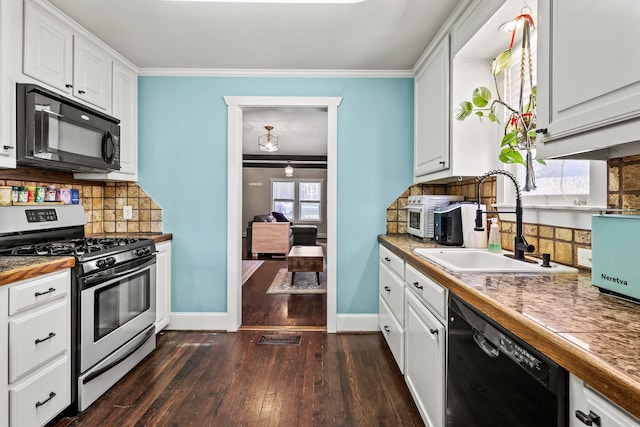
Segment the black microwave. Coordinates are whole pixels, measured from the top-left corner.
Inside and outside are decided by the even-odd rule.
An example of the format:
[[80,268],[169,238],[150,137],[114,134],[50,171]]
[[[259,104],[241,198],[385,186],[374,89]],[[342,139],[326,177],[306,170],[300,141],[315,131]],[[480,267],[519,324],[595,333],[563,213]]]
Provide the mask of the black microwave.
[[106,114],[92,109],[34,84],[23,84],[17,83],[17,139],[16,143],[17,165],[74,172],[107,172],[120,170],[120,133],[119,120]]

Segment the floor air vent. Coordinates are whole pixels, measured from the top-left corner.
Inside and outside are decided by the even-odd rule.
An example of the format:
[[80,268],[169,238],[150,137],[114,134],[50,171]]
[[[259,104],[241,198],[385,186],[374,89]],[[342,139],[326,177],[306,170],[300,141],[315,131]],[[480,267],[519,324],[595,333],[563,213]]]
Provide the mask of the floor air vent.
[[258,340],[257,344],[262,345],[299,345],[301,341],[301,335],[262,335]]

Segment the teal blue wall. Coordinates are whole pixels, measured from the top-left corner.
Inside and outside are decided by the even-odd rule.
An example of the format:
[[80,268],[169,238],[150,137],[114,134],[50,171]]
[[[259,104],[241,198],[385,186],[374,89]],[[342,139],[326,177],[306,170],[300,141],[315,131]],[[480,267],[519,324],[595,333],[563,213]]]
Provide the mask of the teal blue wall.
[[339,96],[344,99],[338,109],[338,150],[337,289],[338,313],[378,313],[377,235],[385,232],[387,206],[412,183],[413,135],[413,78],[227,78],[205,77],[139,77],[139,185],[163,208],[163,231],[173,233],[172,292],[172,312],[226,312],[227,212],[227,108],[222,96]]

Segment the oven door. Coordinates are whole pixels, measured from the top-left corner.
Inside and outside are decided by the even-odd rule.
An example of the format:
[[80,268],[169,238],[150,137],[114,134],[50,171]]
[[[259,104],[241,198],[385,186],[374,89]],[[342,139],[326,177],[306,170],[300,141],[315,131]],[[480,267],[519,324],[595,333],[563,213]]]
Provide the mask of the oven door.
[[117,350],[150,326],[154,324],[156,315],[156,258],[154,254],[126,264],[79,279],[81,287],[80,326],[80,373],[84,372]]
[[426,236],[425,215],[426,207],[422,205],[416,206],[411,206],[411,204],[408,208],[407,219],[407,233],[417,236],[421,238],[425,238]]

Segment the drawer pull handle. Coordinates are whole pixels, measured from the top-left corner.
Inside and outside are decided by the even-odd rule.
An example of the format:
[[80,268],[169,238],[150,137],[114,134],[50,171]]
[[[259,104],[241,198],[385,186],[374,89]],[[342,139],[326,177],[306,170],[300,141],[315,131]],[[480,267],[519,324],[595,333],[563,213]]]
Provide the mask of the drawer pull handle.
[[415,287],[418,289],[423,289],[423,286],[418,283],[420,282],[414,282],[413,285]]
[[389,327],[385,325],[383,328],[385,332],[390,333],[390,329]]
[[85,92],[84,90],[78,90],[78,93],[82,95],[86,93]]
[[35,407],[38,408],[41,406],[42,406],[51,400],[56,396],[56,393],[52,391],[52,392],[49,393],[49,397],[43,401],[41,402],[39,401],[35,403]]
[[436,329],[430,328],[429,330],[431,334],[436,335],[438,335],[438,330]]
[[588,426],[596,425],[599,426],[600,424],[600,418],[597,414],[592,411],[591,410],[589,414],[588,415],[583,412],[579,410],[576,410],[575,415],[581,422]]
[[389,286],[384,286],[384,290],[388,292],[392,291],[391,290]]
[[40,339],[36,339],[35,342],[36,345],[40,343],[44,342],[51,339],[57,335],[53,332],[50,332],[46,338]]
[[56,289],[52,287],[50,287],[47,291],[41,292],[35,292],[35,297],[37,297],[48,294],[52,293],[56,291]]
[[388,257],[386,257],[383,259],[387,262],[390,262],[392,260]]

